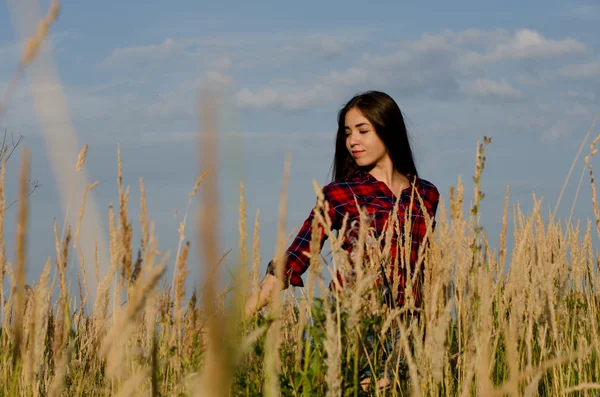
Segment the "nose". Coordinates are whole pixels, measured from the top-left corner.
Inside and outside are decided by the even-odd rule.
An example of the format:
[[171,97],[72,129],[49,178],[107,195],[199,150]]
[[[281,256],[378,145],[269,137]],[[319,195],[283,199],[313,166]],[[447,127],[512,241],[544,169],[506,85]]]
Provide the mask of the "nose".
[[359,142],[359,135],[354,133],[351,133],[349,138],[350,146],[352,147],[358,144]]

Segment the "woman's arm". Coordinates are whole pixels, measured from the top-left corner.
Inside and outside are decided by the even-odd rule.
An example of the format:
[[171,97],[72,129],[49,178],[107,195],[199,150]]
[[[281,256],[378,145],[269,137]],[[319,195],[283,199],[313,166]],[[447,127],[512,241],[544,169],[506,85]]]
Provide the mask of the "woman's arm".
[[284,287],[283,282],[273,275],[267,274],[260,284],[258,291],[253,291],[246,301],[245,310],[246,318],[252,317],[257,312],[267,305],[272,298],[273,294],[281,291]]
[[[313,220],[315,216],[315,211],[318,207],[318,204],[311,211],[308,217],[304,222],[296,237],[285,252],[285,257],[283,273],[283,279],[276,278],[275,265],[274,261],[269,262],[265,277],[261,282],[258,291],[254,291],[246,300],[246,315],[251,316],[257,311],[261,309],[270,301],[272,294],[288,288],[289,285],[298,286],[303,287],[303,282],[301,276],[307,269],[310,263],[310,259],[306,254],[310,252],[310,243],[312,238],[313,226]],[[327,236],[322,225],[318,225],[319,241],[319,250],[323,246]],[[330,203],[327,213],[332,223],[332,228],[336,228],[337,223],[335,211]],[[328,201],[328,193],[329,189],[327,185],[323,190],[325,200]],[[323,207],[321,210],[321,215],[325,215]]]

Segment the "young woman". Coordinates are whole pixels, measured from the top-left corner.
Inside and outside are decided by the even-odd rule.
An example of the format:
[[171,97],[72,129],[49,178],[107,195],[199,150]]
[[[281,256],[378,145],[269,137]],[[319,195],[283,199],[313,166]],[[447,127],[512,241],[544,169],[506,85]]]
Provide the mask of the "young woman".
[[[357,240],[360,215],[357,206],[365,209],[370,221],[369,227],[375,238],[385,232],[386,224],[398,199],[399,230],[403,233],[405,214],[411,214],[411,242],[410,266],[413,271],[417,261],[419,249],[424,239],[427,229],[424,212],[431,218],[435,217],[440,193],[433,184],[418,177],[406,127],[400,108],[390,96],[382,92],[370,91],[352,98],[339,112],[333,169],[333,181],[323,188],[324,199],[329,202],[329,214],[333,229],[340,230],[345,214],[349,215],[343,247],[348,253],[351,261],[354,244]],[[267,304],[274,292],[293,286],[303,286],[302,275],[307,269],[310,261],[308,256],[314,212],[311,212],[294,240],[287,250],[283,280],[278,279],[275,275],[274,262],[270,261],[265,278],[260,282],[260,290],[252,293],[246,301],[246,316],[251,316]],[[390,274],[398,278],[398,300],[391,304],[403,305],[406,274],[398,265],[398,270]],[[398,253],[396,241],[405,237],[394,234],[391,247],[391,259],[379,266],[392,267]],[[420,305],[420,281],[413,286],[416,307]],[[378,280],[378,284],[388,287],[394,285],[393,280],[387,279],[382,271],[382,280]],[[321,229],[321,249],[326,237]],[[420,204],[417,194],[422,198],[424,206]]]

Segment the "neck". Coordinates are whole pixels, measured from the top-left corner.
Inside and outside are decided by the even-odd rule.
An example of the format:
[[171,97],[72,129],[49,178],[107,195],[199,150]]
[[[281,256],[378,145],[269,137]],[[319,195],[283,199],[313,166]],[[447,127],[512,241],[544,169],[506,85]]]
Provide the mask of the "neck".
[[388,158],[388,161],[376,164],[374,167],[369,170],[369,173],[379,181],[383,182],[389,186],[395,185],[395,183],[400,179],[402,179],[402,175],[394,168],[392,162]]

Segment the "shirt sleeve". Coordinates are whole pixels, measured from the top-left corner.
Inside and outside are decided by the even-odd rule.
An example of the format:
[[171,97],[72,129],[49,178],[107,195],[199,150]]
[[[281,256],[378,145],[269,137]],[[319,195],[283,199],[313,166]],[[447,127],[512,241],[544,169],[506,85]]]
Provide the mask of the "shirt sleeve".
[[424,203],[429,216],[434,218],[436,214],[440,195],[438,189],[433,185],[426,185],[423,190],[422,197]]
[[[435,217],[439,201],[439,193],[437,189],[433,184],[423,183],[417,187],[420,196],[423,202],[423,206],[421,206],[419,199],[411,194],[407,194],[402,197],[403,202],[399,209],[398,215],[403,226],[410,211],[410,236],[412,245],[410,254],[411,262],[411,266],[417,262],[418,258],[418,254],[422,244],[428,231],[428,227],[425,221],[424,213],[433,218],[432,231],[436,226]],[[403,234],[403,243],[405,237]]]
[[[286,251],[285,265],[283,274],[284,278],[284,289],[290,285],[301,287],[305,286],[301,277],[308,268],[310,263],[310,259],[307,255],[310,251],[310,245],[312,234],[312,224],[314,217],[315,206],[307,217],[295,238]],[[322,189],[326,200],[329,204],[328,214],[334,229],[337,222],[336,217],[336,213],[330,200],[330,188],[327,186]],[[321,250],[327,237],[323,226],[319,224],[319,250]],[[272,259],[267,266],[267,274],[276,275],[275,264]],[[320,210],[324,217],[324,208]]]

